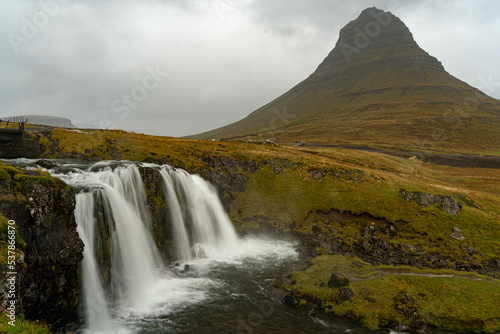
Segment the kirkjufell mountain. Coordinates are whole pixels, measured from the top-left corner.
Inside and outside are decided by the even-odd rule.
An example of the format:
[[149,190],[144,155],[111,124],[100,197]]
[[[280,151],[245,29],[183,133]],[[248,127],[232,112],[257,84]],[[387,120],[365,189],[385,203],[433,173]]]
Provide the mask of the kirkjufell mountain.
[[440,62],[419,47],[406,25],[392,13],[369,7],[341,30],[335,47],[311,75],[286,93],[237,122],[193,137],[200,139],[268,139],[277,138],[283,141],[301,140],[320,143],[344,145],[361,145],[374,147],[397,148],[468,153],[478,151],[494,153],[500,151],[500,102],[447,73]]

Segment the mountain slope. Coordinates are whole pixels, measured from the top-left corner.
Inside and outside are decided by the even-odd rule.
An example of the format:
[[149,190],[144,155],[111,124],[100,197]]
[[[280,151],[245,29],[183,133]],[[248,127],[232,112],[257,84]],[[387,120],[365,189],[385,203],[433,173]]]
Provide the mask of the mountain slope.
[[349,144],[439,151],[478,152],[500,155],[500,102],[490,97],[447,73],[439,61],[427,53],[418,46],[409,30],[400,19],[390,13],[369,7],[341,30],[335,47],[311,75],[286,93],[239,121],[221,128],[193,136],[199,139],[245,138],[258,139],[278,138],[283,141],[305,140],[333,144]]

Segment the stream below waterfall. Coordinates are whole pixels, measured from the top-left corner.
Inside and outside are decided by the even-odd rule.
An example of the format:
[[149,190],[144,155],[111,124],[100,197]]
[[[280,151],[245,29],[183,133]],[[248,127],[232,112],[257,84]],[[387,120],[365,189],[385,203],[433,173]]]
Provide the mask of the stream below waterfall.
[[[169,212],[167,223],[172,228],[174,258],[166,259],[159,253],[152,236],[152,221],[146,201],[146,191],[138,170],[140,164],[131,162],[101,162],[93,164],[72,160],[50,160],[59,166],[50,170],[51,174],[74,186],[77,193],[75,215],[80,236],[85,245],[84,258],[81,265],[82,277],[81,320],[74,332],[91,334],[106,333],[350,333],[388,333],[388,330],[372,331],[346,320],[318,314],[308,316],[304,311],[283,306],[280,301],[286,292],[277,286],[287,282],[286,277],[290,272],[303,269],[306,260],[298,251],[298,242],[265,236],[240,238],[236,234],[212,186],[201,178],[170,167],[145,164],[141,166],[160,170]],[[17,159],[3,162],[30,168],[35,167],[35,160]],[[109,232],[109,239],[102,240],[102,227]],[[430,329],[427,333],[442,333]],[[111,256],[104,259],[103,252]]]

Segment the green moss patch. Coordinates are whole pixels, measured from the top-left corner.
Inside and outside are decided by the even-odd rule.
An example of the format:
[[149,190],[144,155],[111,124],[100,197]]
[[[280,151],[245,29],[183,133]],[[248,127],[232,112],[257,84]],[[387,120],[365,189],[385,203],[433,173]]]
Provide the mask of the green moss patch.
[[37,183],[49,187],[54,187],[58,189],[62,187],[71,187],[59,179],[51,176],[49,172],[43,171],[30,171],[29,175],[24,173],[26,172],[23,169],[6,165],[0,162],[0,180],[4,180],[14,182],[15,186],[20,187],[24,184],[33,183]]
[[8,219],[0,214],[0,265],[7,265],[8,254],[9,238],[9,229],[14,232],[15,239],[16,251],[22,250],[26,248],[26,244],[19,234],[17,230],[17,226],[13,225],[15,226],[9,228]]
[[[500,298],[500,281],[483,275],[446,270],[423,270],[407,267],[373,266],[357,258],[338,256],[321,256],[313,260],[311,267],[302,272],[293,273],[292,277],[295,282],[286,288],[298,290],[299,296],[309,295],[320,299],[324,310],[339,316],[349,316],[358,320],[369,328],[376,329],[399,323],[404,320],[404,315],[398,311],[395,301],[396,296],[402,292],[408,293],[419,306],[418,312],[421,320],[425,323],[442,329],[458,331],[479,331],[492,333],[500,329],[500,309],[496,306]],[[354,294],[350,300],[342,301],[339,297],[339,289],[327,286],[332,273],[341,274],[350,280],[348,287]]]
[[16,316],[15,326],[12,326],[7,323],[10,321],[3,313],[0,317],[0,333],[17,334],[50,334],[51,332],[50,327],[44,323],[37,320],[33,321],[26,320],[21,314]]

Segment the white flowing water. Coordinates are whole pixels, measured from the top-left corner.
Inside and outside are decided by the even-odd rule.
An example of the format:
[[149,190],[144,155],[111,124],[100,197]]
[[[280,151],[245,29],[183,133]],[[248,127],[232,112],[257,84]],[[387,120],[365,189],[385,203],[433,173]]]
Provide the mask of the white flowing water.
[[[174,229],[174,240],[178,254],[179,260],[191,260],[193,256],[196,258],[210,256],[210,252],[233,252],[238,249],[238,238],[231,222],[224,209],[214,188],[200,177],[196,175],[192,175],[183,170],[175,170],[171,168],[162,168],[161,173],[166,191],[166,200],[171,207],[171,216]],[[179,198],[184,198],[184,213],[179,202]],[[176,190],[183,195],[178,196]]]
[[103,182],[110,185],[121,195],[126,199],[129,205],[132,205],[134,211],[140,214],[141,220],[148,228],[151,228],[151,218],[146,203],[146,194],[143,182],[137,166],[132,164],[127,166],[127,168],[118,168],[113,172],[101,173],[100,177]]
[[191,260],[191,250],[187,230],[179,201],[175,192],[174,184],[169,172],[168,172],[166,168],[162,168],[160,172],[164,183],[166,200],[170,207],[170,212],[173,229],[173,233],[175,237],[176,256],[180,259],[187,260]]
[[77,202],[75,210],[75,217],[79,224],[77,228],[79,234],[85,246],[83,254],[85,260],[81,262],[82,276],[82,286],[85,310],[84,313],[87,320],[87,327],[86,332],[93,333],[100,331],[109,333],[114,331],[117,327],[109,314],[108,307],[104,292],[98,273],[98,268],[95,257],[93,253],[94,246],[95,226],[94,216],[87,214],[94,211],[93,193],[83,193],[77,194]]
[[122,298],[129,304],[134,305],[140,302],[151,293],[150,289],[159,282],[160,277],[159,272],[161,268],[160,256],[148,231],[145,224],[141,219],[140,213],[135,210],[117,190],[106,185],[104,187],[102,191],[107,210],[111,213],[113,221],[115,222],[115,230],[111,237],[113,254],[114,254],[111,267],[115,294]]
[[[200,302],[206,298],[207,287],[220,284],[206,278],[178,278],[170,271],[166,270],[152,237],[151,220],[146,198],[146,192],[137,165],[129,164],[112,169],[107,163],[100,163],[85,171],[77,170],[68,174],[54,174],[74,186],[86,188],[88,192],[78,193],[75,214],[78,225],[78,230],[85,245],[84,259],[82,265],[83,294],[87,318],[87,333],[110,333],[123,331],[112,318],[131,318],[167,314],[180,305]],[[213,187],[198,176],[166,166],[156,166],[160,171],[164,188],[165,198],[171,221],[159,223],[171,224],[177,262],[184,263],[195,260],[200,257],[213,260],[217,257],[227,259],[233,254],[237,254],[240,247],[236,233]],[[110,281],[106,292],[100,277],[99,264],[95,256],[99,251],[94,241],[98,239],[96,231],[97,217],[99,213],[110,232],[110,240],[105,240],[110,246]],[[209,260],[197,265],[200,270],[210,270]],[[100,211],[95,208],[99,206],[103,207]],[[95,203],[97,197],[100,203]]]

